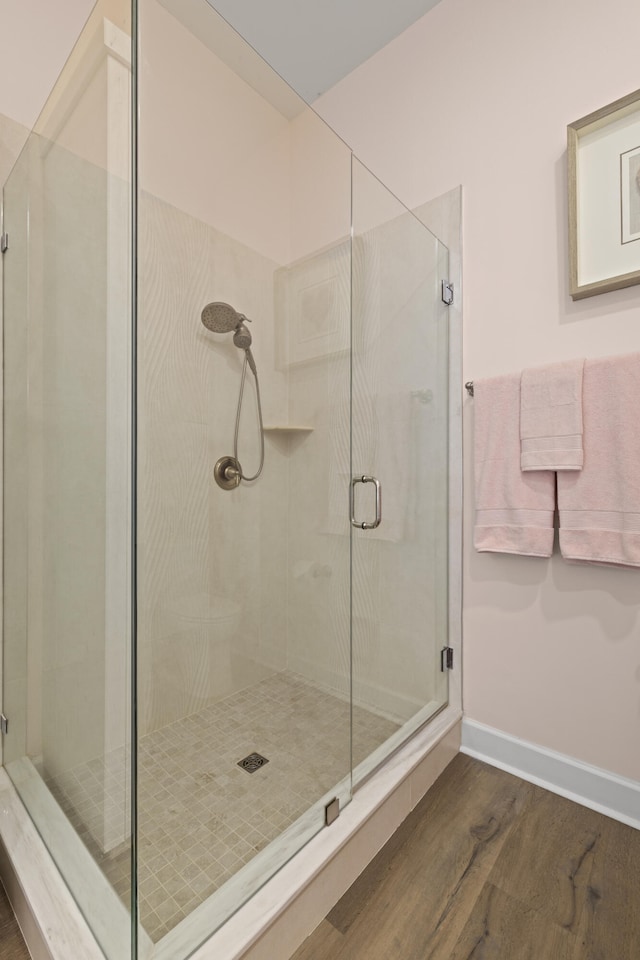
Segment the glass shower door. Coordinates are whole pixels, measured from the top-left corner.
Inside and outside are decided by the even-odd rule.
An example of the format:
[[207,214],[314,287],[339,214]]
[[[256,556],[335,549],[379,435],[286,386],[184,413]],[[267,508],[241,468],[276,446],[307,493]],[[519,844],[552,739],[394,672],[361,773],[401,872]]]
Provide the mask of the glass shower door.
[[[441,281],[447,278],[448,250],[354,157],[353,166],[352,343],[352,487],[353,561],[352,586],[353,752],[354,782],[358,781],[448,701],[447,673],[441,670],[441,649],[447,645],[448,356],[447,309],[440,296]],[[371,724],[372,712],[378,719],[377,727]]]

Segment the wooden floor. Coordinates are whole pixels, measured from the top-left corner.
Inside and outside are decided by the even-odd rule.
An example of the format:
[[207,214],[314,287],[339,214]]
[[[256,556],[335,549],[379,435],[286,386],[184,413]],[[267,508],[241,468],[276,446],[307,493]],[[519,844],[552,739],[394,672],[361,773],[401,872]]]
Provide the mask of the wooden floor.
[[293,960],[640,960],[640,832],[469,757],[459,754],[394,836],[294,956]]
[[23,939],[21,933],[3,887],[0,883],[0,960],[30,960],[30,956]]

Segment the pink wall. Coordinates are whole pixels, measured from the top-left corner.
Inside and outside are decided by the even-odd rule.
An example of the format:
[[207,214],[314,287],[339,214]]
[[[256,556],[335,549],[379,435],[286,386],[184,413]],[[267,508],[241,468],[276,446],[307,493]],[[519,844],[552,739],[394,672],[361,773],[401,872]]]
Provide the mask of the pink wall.
[[[634,90],[638,85],[637,39],[640,33],[640,7],[636,0],[481,0],[446,0],[314,104],[366,164],[411,207],[463,183],[464,311],[464,379],[486,376],[565,358],[640,350],[640,286],[574,303],[568,295],[567,268],[565,153],[566,124]],[[640,572],[568,566],[558,555],[550,561],[475,553],[471,547],[470,440],[473,404],[465,401],[465,456],[464,683],[465,711],[469,718],[640,781]]]
[[94,0],[67,0],[63,3],[44,3],[40,0],[0,0],[0,61],[3,66],[4,83],[0,85],[0,113],[28,127],[32,127],[84,24],[92,9]]

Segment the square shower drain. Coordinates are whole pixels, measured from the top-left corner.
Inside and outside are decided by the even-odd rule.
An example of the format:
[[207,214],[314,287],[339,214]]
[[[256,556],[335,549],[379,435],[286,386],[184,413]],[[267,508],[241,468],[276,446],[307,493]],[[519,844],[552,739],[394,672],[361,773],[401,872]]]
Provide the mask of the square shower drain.
[[242,760],[238,762],[238,766],[250,773],[253,773],[270,761],[263,756],[255,752],[249,755]]

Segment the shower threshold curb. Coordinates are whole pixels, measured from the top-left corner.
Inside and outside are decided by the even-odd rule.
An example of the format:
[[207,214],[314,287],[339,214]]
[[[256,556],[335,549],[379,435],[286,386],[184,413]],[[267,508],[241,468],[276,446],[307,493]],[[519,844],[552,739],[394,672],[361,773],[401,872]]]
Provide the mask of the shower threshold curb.
[[[415,735],[360,787],[334,824],[314,837],[214,934],[190,929],[182,952],[174,960],[274,960],[287,960],[314,929],[407,816],[460,749],[462,712],[450,705]],[[57,869],[5,770],[0,768],[0,876],[8,894],[33,960],[104,960],[104,955]],[[146,941],[140,954],[141,960],[152,960],[156,951]]]

